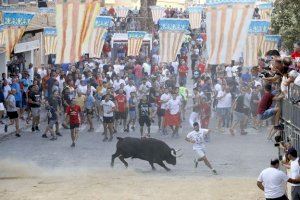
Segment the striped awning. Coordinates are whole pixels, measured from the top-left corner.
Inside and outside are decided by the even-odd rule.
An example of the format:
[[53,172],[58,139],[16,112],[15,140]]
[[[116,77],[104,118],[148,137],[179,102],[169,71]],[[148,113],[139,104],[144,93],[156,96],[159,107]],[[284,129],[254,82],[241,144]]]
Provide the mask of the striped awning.
[[128,33],[127,31],[128,39],[128,49],[127,56],[138,56],[143,42],[143,40],[146,34],[146,32],[140,31],[129,31]]
[[58,0],[56,3],[56,17],[57,39],[56,64],[67,63],[73,63],[79,61],[82,54],[84,41],[89,38],[92,31],[91,26],[94,26],[94,21],[95,13],[98,13],[100,8],[98,1],[88,0],[84,1],[78,0]]
[[206,41],[208,56],[208,64],[230,64],[232,60],[238,60],[240,57],[246,43],[247,34],[248,30],[254,10],[255,2],[254,0],[209,0],[207,6],[206,18],[207,22],[207,43]]

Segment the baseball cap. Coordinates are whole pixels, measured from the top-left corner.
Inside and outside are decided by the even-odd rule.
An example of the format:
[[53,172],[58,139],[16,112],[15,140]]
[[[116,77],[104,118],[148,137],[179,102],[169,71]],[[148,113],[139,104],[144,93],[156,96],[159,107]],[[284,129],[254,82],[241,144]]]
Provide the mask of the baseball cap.
[[292,147],[288,149],[287,154],[297,154],[297,150],[294,148]]

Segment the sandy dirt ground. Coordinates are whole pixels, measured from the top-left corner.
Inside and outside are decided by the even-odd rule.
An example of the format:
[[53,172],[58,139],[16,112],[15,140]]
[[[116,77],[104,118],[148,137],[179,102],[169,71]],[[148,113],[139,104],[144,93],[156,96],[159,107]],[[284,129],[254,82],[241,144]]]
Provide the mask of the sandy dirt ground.
[[0,200],[59,200],[61,199],[68,200],[138,200],[143,199],[148,200],[184,200],[204,199],[207,200],[236,200],[240,199],[247,200],[259,200],[263,199],[263,193],[258,191],[254,186],[257,181],[253,178],[237,178],[212,176],[208,177],[194,176],[185,176],[175,175],[171,172],[167,173],[162,171],[157,172],[147,171],[138,171],[131,169],[123,170],[109,169],[105,170],[93,169],[73,170],[69,168],[68,169],[50,170],[38,167],[29,163],[21,163],[9,160],[4,160],[0,162]]

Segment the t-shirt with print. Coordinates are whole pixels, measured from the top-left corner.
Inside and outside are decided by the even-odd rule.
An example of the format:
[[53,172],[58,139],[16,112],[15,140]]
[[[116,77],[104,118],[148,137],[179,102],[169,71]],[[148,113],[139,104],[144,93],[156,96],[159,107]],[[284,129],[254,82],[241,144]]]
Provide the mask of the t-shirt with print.
[[70,119],[70,123],[71,125],[80,124],[79,115],[79,114],[81,111],[81,110],[80,106],[76,105],[72,106],[68,106],[66,109],[66,113],[69,117]]
[[195,141],[195,142],[193,146],[193,148],[194,150],[199,149],[205,149],[205,139],[204,141],[205,134],[209,133],[208,132],[208,129],[199,129],[199,131],[197,131],[195,130],[189,133],[188,132],[187,138],[193,141]]
[[116,102],[118,106],[117,105],[118,109],[118,112],[125,112],[126,110],[126,96],[123,94],[118,94],[115,98]]
[[36,104],[35,104],[37,102],[40,102],[41,101],[40,94],[35,92],[30,92],[29,96],[29,100],[30,99],[34,102],[36,102],[34,103],[33,104],[31,103],[30,102],[30,107],[34,108],[38,108],[41,106]]
[[112,113],[114,106],[115,108],[115,104],[110,100],[108,101],[102,100],[100,105],[103,106],[103,116],[106,117],[113,117],[113,111]]
[[139,117],[148,117],[150,116],[150,112],[151,104],[149,103],[145,103],[141,102],[141,104],[140,102],[138,106],[139,112]]

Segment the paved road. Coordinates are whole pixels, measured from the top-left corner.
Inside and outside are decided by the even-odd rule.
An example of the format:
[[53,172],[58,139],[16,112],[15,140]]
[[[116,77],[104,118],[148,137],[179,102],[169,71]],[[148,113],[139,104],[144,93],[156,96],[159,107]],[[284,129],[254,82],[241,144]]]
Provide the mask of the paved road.
[[[31,133],[30,127],[24,130],[21,138],[16,138],[12,136],[8,139],[0,143],[0,160],[7,158],[17,160],[23,162],[32,162],[40,166],[47,168],[90,168],[109,169],[111,155],[115,150],[116,139],[111,142],[102,142],[102,135],[103,129],[101,123],[95,121],[96,125],[96,131],[92,133],[87,132],[87,127],[82,127],[78,142],[75,148],[70,147],[71,142],[69,130],[61,130],[63,137],[59,137],[57,141],[52,141],[42,138],[41,133]],[[265,134],[265,129],[259,132],[253,129],[249,129],[250,134],[245,136],[237,135],[233,137],[228,134],[221,134],[213,132],[210,143],[207,144],[207,154],[213,165],[219,172],[221,176],[246,177],[256,177],[261,170],[268,165],[270,158],[277,155],[276,150],[273,146],[272,142],[267,142]],[[206,167],[200,164],[199,169],[194,169],[193,164],[194,153],[192,150],[192,145],[184,141],[185,135],[193,129],[184,121],[183,128],[179,130],[180,138],[176,139],[166,136],[161,136],[157,126],[153,126],[151,131],[152,137],[160,139],[164,141],[172,147],[182,149],[184,156],[178,160],[177,166],[171,166],[175,175],[193,175],[197,174],[202,175],[210,174]],[[146,172],[151,171],[147,162],[138,160],[132,160],[128,159],[129,167],[142,172]],[[137,131],[127,134],[119,132],[116,136],[130,136],[139,137],[139,133]],[[125,170],[121,162],[117,159],[115,163],[115,168]],[[158,166],[158,171],[165,171]]]

